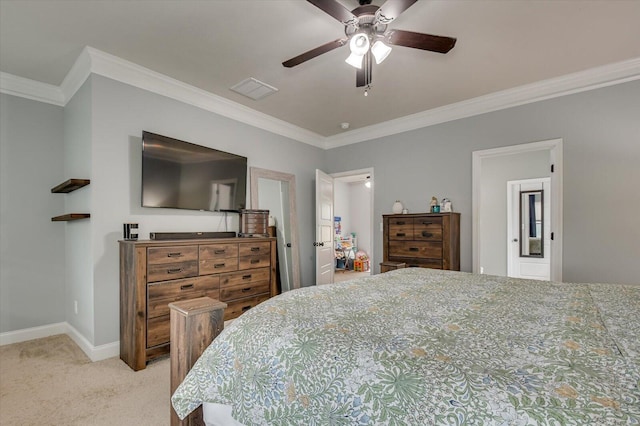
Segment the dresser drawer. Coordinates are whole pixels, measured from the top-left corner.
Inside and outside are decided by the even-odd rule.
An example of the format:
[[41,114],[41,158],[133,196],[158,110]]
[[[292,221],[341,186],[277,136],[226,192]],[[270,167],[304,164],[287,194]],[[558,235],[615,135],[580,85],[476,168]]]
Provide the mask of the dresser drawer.
[[147,248],[147,263],[150,265],[159,265],[163,264],[198,260],[198,246],[195,245],[191,246],[175,246],[152,248]]
[[198,265],[196,260],[191,261],[179,262],[173,263],[153,264],[149,264],[147,270],[147,278],[148,282],[166,281],[169,280],[190,277],[194,277],[198,275]]
[[200,277],[152,283],[147,286],[147,317],[152,318],[169,314],[169,309],[168,304],[176,301],[207,296],[217,299],[219,294],[219,284],[220,280],[219,276],[205,276]]
[[270,298],[268,293],[260,296],[251,297],[233,302],[227,302],[227,307],[224,312],[224,320],[226,321],[230,319],[236,318],[251,308]]
[[269,267],[271,258],[269,253],[257,256],[248,256],[239,258],[239,265],[238,270],[245,270],[249,269],[258,268]]
[[389,240],[413,240],[414,233],[413,228],[414,230],[413,218],[401,218],[395,219],[396,218],[389,220]]
[[219,259],[201,259],[199,266],[199,274],[201,275],[214,274],[235,271],[238,270],[238,257],[233,258]]
[[403,242],[395,241],[389,241],[389,251],[388,253],[389,257],[420,258],[427,258],[442,259],[442,242],[420,241]]
[[430,241],[442,241],[442,217],[427,217],[425,218],[414,218],[413,235],[415,240]]
[[270,268],[264,268],[257,270],[228,274],[221,276],[220,289],[220,300],[225,301],[230,301],[268,292],[270,291]]
[[170,315],[167,315],[159,317],[147,319],[147,333],[146,344],[147,348],[163,344],[169,343],[170,339]]
[[234,243],[229,243],[225,244],[215,244],[199,245],[199,256],[200,260],[210,260],[232,258],[236,258],[238,255],[238,244]]
[[250,271],[246,271],[229,274],[225,274],[220,277],[220,287],[224,288],[228,286],[234,286],[257,283],[264,281],[270,282],[270,268],[259,269]]
[[239,257],[250,256],[262,255],[266,254],[269,255],[270,251],[271,243],[269,242],[260,242],[256,243],[239,243]]
[[443,269],[443,264],[442,260],[438,259],[412,259],[406,263],[406,267],[418,267],[436,269]]

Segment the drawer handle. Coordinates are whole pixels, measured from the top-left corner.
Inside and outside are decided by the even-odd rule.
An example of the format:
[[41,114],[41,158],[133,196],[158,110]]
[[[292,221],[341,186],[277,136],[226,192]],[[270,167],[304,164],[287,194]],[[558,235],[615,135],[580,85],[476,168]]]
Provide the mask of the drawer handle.
[[248,288],[246,288],[242,289],[242,291],[243,293],[251,291],[253,289],[250,287]]
[[419,251],[419,248],[415,247],[411,247],[410,246],[409,251],[415,252]]
[[183,268],[176,268],[172,269],[168,269],[167,272],[169,274],[174,274],[179,273],[183,271]]
[[423,237],[433,237],[433,234],[425,231],[423,231],[422,234]]
[[405,225],[405,222],[403,221],[398,221],[397,220],[396,225]]
[[225,267],[226,264],[224,263],[218,263],[220,264],[216,264],[215,263],[214,268],[221,268]]
[[182,253],[180,252],[172,252],[167,254],[167,257],[173,258],[178,257],[182,257]]
[[252,277],[252,275],[250,274],[246,275],[243,275],[242,278],[244,280],[250,280]]
[[244,312],[248,311],[252,306],[248,305],[250,306],[245,306],[241,308],[241,311]]
[[192,289],[194,288],[194,284],[187,284],[185,285],[181,285],[180,289],[183,290]]
[[397,238],[398,237],[402,237],[406,236],[406,233],[396,233]]
[[256,264],[260,262],[260,260],[258,259],[252,259],[250,263],[252,264]]
[[226,252],[226,250],[225,249],[219,249],[221,250],[216,250],[215,249],[214,254],[225,254]]
[[431,225],[434,223],[432,222],[422,222],[423,225]]
[[260,247],[252,247],[251,250],[252,252],[256,252],[260,251]]

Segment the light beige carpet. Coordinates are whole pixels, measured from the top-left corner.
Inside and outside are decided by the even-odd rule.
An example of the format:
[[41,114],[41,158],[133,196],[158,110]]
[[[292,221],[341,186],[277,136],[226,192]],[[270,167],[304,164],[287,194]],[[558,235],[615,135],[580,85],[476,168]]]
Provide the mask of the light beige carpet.
[[106,425],[110,426],[129,425],[146,425],[161,426],[170,424],[170,374],[168,357],[148,364],[146,369],[135,372],[117,357],[92,363],[67,335],[57,335],[49,337],[0,347],[0,425]]

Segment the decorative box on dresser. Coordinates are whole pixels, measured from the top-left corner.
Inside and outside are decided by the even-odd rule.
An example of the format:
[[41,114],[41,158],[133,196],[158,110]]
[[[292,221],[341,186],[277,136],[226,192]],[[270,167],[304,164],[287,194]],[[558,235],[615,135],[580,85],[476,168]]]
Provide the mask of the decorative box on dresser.
[[226,238],[204,239],[120,241],[120,358],[134,370],[144,369],[148,361],[169,353],[170,327],[170,314],[169,303],[202,297],[208,297],[219,300],[227,304],[224,314],[224,321],[237,317],[247,310],[277,294],[276,279],[276,238],[265,237],[261,238]]
[[421,267],[451,270],[460,270],[460,214],[452,212],[442,213],[392,214],[383,216],[383,262],[400,262],[405,263],[407,267]]

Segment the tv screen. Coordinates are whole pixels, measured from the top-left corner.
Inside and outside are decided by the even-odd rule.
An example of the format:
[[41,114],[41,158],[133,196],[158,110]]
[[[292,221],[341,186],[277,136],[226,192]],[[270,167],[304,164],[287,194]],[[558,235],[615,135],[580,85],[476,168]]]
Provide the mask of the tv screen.
[[142,207],[158,207],[207,211],[238,211],[245,208],[246,202],[247,170],[247,158],[226,152],[143,131],[142,144]]

